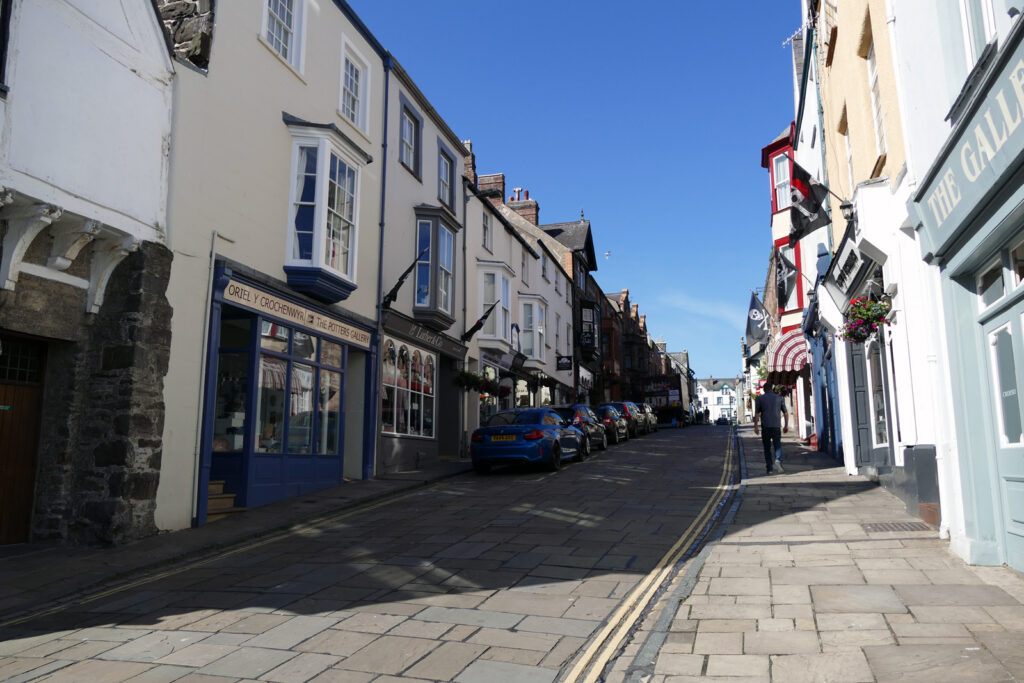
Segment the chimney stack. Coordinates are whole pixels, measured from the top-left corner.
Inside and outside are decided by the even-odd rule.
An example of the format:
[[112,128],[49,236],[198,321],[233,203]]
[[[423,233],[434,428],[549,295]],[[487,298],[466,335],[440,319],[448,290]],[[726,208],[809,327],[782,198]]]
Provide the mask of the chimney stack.
[[525,198],[523,194],[523,188],[518,187],[514,189],[515,194],[507,204],[509,208],[534,225],[539,225],[539,205],[536,200],[530,199],[528,190],[525,191]]
[[496,174],[491,174],[479,175],[477,181],[478,190],[487,197],[488,201],[496,208],[503,204],[505,193],[505,176],[501,173]]
[[470,154],[464,159],[464,174],[469,180],[471,184],[476,185],[478,180],[476,170],[475,156],[471,140],[466,140],[462,142]]

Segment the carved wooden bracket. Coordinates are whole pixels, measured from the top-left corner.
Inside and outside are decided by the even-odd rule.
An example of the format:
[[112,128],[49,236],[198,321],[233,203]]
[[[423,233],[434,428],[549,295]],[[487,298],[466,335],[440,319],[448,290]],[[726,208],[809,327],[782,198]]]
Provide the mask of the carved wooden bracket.
[[122,235],[120,236],[102,236],[95,239],[93,246],[93,255],[90,272],[90,282],[86,308],[87,312],[94,313],[98,312],[103,303],[106,287],[115,268],[128,254],[137,250],[141,242],[133,236]]
[[77,257],[82,248],[94,240],[99,233],[102,225],[98,220],[88,220],[77,224],[65,221],[54,226],[50,232],[53,237],[53,242],[50,255],[47,262],[47,266],[56,270],[63,271],[69,267]]
[[36,204],[25,208],[5,209],[0,216],[7,221],[8,229],[3,241],[3,254],[0,260],[0,279],[3,289],[13,290],[17,282],[24,257],[30,245],[40,232],[60,218],[63,212],[61,208],[48,204]]

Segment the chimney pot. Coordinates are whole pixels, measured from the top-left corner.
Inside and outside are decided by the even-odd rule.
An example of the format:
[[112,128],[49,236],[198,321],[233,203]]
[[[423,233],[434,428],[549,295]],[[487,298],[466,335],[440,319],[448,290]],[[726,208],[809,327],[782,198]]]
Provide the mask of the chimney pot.
[[529,200],[529,190],[525,190],[525,200]]

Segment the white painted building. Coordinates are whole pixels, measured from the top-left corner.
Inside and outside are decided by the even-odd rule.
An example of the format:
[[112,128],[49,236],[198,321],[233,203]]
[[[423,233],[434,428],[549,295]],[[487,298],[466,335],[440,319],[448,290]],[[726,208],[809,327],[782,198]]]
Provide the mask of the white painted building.
[[693,405],[697,414],[705,410],[709,411],[708,418],[712,423],[720,417],[724,417],[729,420],[738,419],[740,412],[742,396],[742,381],[738,379],[719,380],[712,378],[696,380],[696,400]]
[[297,0],[288,13],[275,3],[221,2],[208,25],[210,52],[178,67],[172,155],[168,238],[175,254],[168,297],[176,310],[169,372],[176,380],[166,387],[165,449],[158,495],[158,524],[166,530],[202,523],[221,513],[216,507],[253,507],[374,473],[376,370],[375,344],[379,270],[385,51],[345,5]]
[[0,543],[55,537],[86,542],[116,542],[154,532],[154,495],[162,455],[159,432],[170,313],[164,294],[170,259],[167,230],[168,143],[171,131],[173,66],[154,6],[146,0],[16,0],[0,5],[0,217],[4,228],[0,280],[0,404],[0,470],[8,473],[0,485]]

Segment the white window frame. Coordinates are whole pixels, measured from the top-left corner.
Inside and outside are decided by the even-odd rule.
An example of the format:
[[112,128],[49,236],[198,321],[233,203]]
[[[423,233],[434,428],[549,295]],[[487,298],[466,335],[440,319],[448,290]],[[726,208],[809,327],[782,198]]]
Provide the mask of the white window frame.
[[[306,6],[307,0],[264,0],[263,7],[259,40],[280,59],[299,74],[303,73],[304,63],[306,16]],[[290,3],[293,7],[290,26],[277,12],[271,13],[271,5],[279,6]],[[291,31],[287,41],[269,35],[272,23],[281,25],[285,30]]]
[[555,316],[555,347],[556,357],[560,352],[560,342],[561,316],[556,311]]
[[[495,297],[499,304],[491,314],[480,333],[480,337],[510,341],[511,282],[507,269],[490,268],[480,271],[480,288],[481,296],[480,317],[484,314],[495,300],[489,300],[484,296],[485,288],[484,284],[487,276],[493,276],[495,280]],[[493,331],[488,332],[488,327],[492,327]]]
[[869,91],[870,95],[877,155],[880,156],[886,153],[887,147],[884,126],[884,119],[881,104],[880,88],[878,76],[878,66],[873,41],[869,44],[866,61]]
[[541,276],[545,281],[550,282],[550,279],[548,273],[548,260],[546,254],[542,250],[541,255]]
[[485,208],[482,218],[482,244],[483,248],[490,252],[493,252],[493,239],[491,221],[491,217]]
[[[339,93],[338,112],[339,116],[365,134],[368,133],[368,110],[371,93],[372,81],[368,61],[352,43],[343,36],[341,50],[341,75],[339,87]],[[352,64],[354,68],[358,69],[359,81],[355,107],[351,116],[346,112],[347,72],[347,64]]]
[[[438,309],[449,314],[453,314],[455,293],[454,288],[455,242],[455,233],[444,225],[440,224],[437,231],[438,238],[437,291]],[[447,259],[447,266],[444,260]]]
[[455,164],[455,159],[445,149],[441,148],[438,153],[437,170],[438,168],[438,198],[445,206],[454,211],[455,201],[454,202]]
[[[359,203],[362,164],[324,135],[309,131],[292,133],[293,140],[290,181],[285,265],[322,268],[354,284],[357,280],[358,265]],[[350,238],[348,247],[349,267],[347,272],[328,265],[326,249],[327,227],[327,198],[330,164],[332,155],[354,172],[354,184],[352,197]],[[297,202],[297,178],[300,150],[304,147],[316,147],[317,157],[314,208],[314,220],[311,257],[307,259],[296,257],[297,242],[295,232],[295,209]]]
[[555,279],[554,288],[556,294],[561,294],[561,272],[556,271],[555,275]]
[[[994,6],[991,0],[960,0],[959,6],[964,43],[964,53],[968,70],[973,68],[986,46],[996,34]],[[984,43],[979,44],[975,39],[976,31],[980,27]],[[981,27],[976,26],[976,15],[972,9],[980,10]]]
[[521,251],[521,278],[524,285],[529,285],[529,263],[526,249],[524,247]]
[[[997,257],[986,264],[984,268],[980,269],[975,277],[975,293],[977,301],[978,311],[981,312],[986,310],[997,304],[1005,298],[1008,292],[1013,290],[1015,287],[1008,287],[1006,268],[1003,266],[1001,258]],[[1002,284],[1002,294],[997,298],[987,305],[984,301],[982,287],[982,280],[985,275],[993,270],[998,268]],[[1012,272],[1010,282],[1014,281]]]
[[[536,353],[535,329],[536,325],[536,318],[534,304],[532,301],[521,302],[521,319],[522,323],[520,331],[520,343],[522,348],[522,352],[529,358],[533,359],[537,358]],[[529,340],[530,346],[528,350],[525,342]]]
[[790,189],[790,169],[789,158],[784,154],[779,154],[773,158],[773,181],[777,211],[788,208],[792,205],[792,199]]

